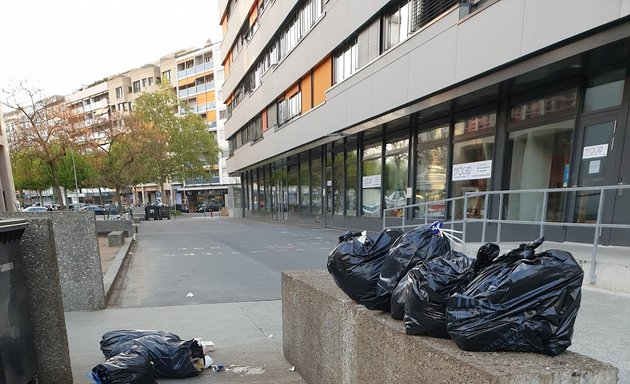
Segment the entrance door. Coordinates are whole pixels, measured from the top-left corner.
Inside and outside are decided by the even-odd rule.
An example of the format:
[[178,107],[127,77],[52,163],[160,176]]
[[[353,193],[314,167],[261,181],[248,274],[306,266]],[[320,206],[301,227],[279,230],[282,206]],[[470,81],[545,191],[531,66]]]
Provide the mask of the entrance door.
[[[618,124],[617,113],[586,118],[583,122],[579,132],[581,145],[578,149],[578,167],[577,186],[581,187],[613,185],[618,183],[623,141]],[[576,193],[572,206],[572,215],[575,223],[596,223],[600,198],[600,193],[596,191]],[[604,193],[604,205],[601,214],[602,223],[612,223],[615,201],[618,195],[614,190]],[[582,241],[586,238],[593,237],[594,233],[592,229],[576,228],[568,228],[567,233],[567,241]],[[607,245],[610,241],[610,231],[602,231],[600,242]]]

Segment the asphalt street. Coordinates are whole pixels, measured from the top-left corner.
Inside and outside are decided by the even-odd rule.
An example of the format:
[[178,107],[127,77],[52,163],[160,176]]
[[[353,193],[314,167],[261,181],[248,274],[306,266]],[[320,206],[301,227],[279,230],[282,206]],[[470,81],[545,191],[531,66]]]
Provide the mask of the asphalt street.
[[187,216],[171,220],[151,221],[143,222],[137,235],[137,243],[123,274],[111,297],[109,307],[145,307],[271,300],[280,299],[280,272],[286,270],[325,269],[328,254],[337,244],[340,231],[319,229],[268,222],[214,218],[199,216]]
[[[280,299],[280,273],[285,270],[326,269],[327,254],[335,247],[341,230],[318,229],[287,224],[247,219],[214,218],[197,216],[169,220],[143,222],[137,237],[137,244],[109,304],[109,308],[126,308],[201,305],[220,303],[260,302]],[[572,350],[615,365],[620,369],[620,383],[630,384],[630,295],[586,288],[583,292],[582,304],[576,322]]]

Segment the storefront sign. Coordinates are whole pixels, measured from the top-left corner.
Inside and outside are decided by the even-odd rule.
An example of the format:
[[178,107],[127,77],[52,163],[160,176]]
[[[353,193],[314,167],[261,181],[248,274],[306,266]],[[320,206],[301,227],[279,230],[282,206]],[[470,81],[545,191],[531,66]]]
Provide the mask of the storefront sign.
[[371,176],[363,176],[362,181],[362,187],[365,188],[377,188],[381,186],[381,175],[375,175]]
[[491,178],[492,166],[492,160],[486,160],[488,161],[483,161],[459,164],[454,164],[453,167],[452,177],[452,181],[471,180],[482,179],[486,179]]
[[599,145],[589,146],[583,148],[583,154],[582,158],[585,159],[604,157],[606,157],[608,152],[608,144],[603,144]]

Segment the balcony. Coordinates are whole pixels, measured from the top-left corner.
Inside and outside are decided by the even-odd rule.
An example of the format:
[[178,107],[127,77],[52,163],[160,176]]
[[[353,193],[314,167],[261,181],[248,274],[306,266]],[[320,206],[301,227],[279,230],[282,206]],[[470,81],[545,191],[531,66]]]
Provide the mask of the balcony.
[[214,90],[214,82],[210,82],[202,84],[196,86],[178,90],[178,98],[183,99],[197,94],[202,93],[209,91]]
[[213,63],[211,60],[210,62],[206,62],[201,64],[199,64],[191,68],[180,70],[177,73],[178,80],[184,79],[184,78],[200,74],[209,70],[213,69]]
[[[203,113],[207,111],[212,110],[216,108],[216,102],[213,101],[208,103],[197,105],[189,105],[191,112],[196,113]],[[179,111],[179,115],[184,114],[184,109],[180,107]]]

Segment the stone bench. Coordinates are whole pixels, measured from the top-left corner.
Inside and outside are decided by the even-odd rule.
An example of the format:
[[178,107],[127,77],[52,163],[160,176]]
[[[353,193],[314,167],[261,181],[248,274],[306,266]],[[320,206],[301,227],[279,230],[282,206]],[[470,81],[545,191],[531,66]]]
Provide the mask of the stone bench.
[[123,245],[124,243],[124,232],[122,231],[112,231],[107,235],[108,241],[108,246],[111,247],[118,247]]
[[498,353],[467,352],[459,349],[452,340],[406,335],[402,321],[395,320],[387,313],[369,310],[348,298],[336,285],[327,271],[301,271],[282,273],[283,349],[285,358],[294,366],[308,384],[338,383],[343,384],[392,383],[464,383],[469,384],[486,383],[509,384],[562,383],[599,384],[617,383],[617,369],[610,365],[579,354],[567,351],[556,357],[525,353]]

